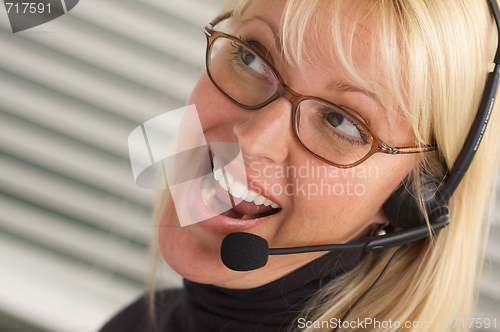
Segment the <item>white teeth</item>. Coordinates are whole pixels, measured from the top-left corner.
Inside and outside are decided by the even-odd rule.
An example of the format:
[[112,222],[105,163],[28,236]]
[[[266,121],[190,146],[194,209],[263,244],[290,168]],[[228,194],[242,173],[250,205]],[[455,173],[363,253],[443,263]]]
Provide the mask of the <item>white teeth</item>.
[[210,182],[211,184],[211,180],[207,178],[204,178],[202,182],[202,186],[201,184],[202,189],[204,189],[209,190],[211,187]]
[[227,192],[228,188],[224,179],[225,178],[221,178],[219,181],[219,185],[225,190],[226,190]]
[[214,172],[214,177],[218,182],[223,176],[223,174],[221,169],[219,168],[220,169],[216,169]]
[[[222,169],[214,155],[213,161],[214,169],[214,178],[224,190],[229,191],[233,196],[237,198],[241,198],[247,202],[253,202],[257,205],[271,206],[274,208],[279,208],[279,205],[271,200],[263,196],[256,193],[255,191],[248,189],[246,185],[234,180],[233,176],[227,172],[223,173]],[[252,215],[247,219],[251,219]]]
[[[229,188],[233,185],[234,181],[232,176],[228,173],[226,173],[224,177],[223,175],[218,181],[222,188],[224,188],[224,190],[228,191],[228,187]],[[226,181],[227,178],[227,183]]]
[[246,202],[250,202],[254,201],[254,200],[258,195],[255,191],[251,190],[248,190],[248,191],[245,197],[243,197],[243,201],[244,199]]
[[211,184],[212,180],[208,179],[204,179],[202,182],[201,191],[201,195],[204,202],[207,207],[211,208],[213,203],[213,200],[215,196],[216,192],[215,188],[211,187]]
[[230,189],[231,194],[235,197],[237,198],[241,198],[247,195],[248,189],[242,183],[238,182],[234,182]]
[[219,165],[216,158],[214,156],[213,158],[214,174],[214,178],[218,181],[223,177],[223,173],[222,170]]
[[266,198],[264,196],[260,195],[259,195],[255,198],[254,203],[257,205],[261,205],[265,202]]
[[207,207],[211,206],[211,198],[212,198],[210,194],[205,190],[207,189],[202,188],[201,191],[201,195],[204,202]]

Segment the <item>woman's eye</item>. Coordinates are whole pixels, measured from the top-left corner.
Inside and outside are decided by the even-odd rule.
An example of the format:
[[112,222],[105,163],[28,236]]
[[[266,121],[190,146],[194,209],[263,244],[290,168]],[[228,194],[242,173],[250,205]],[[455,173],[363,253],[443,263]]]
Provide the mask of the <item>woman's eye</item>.
[[337,112],[331,112],[326,115],[326,120],[335,128],[345,134],[349,136],[359,138],[361,139],[362,137],[358,128],[346,117],[342,114]]
[[241,47],[240,52],[240,57],[243,63],[245,64],[250,68],[259,74],[265,76],[267,73],[267,67],[256,55],[245,48]]

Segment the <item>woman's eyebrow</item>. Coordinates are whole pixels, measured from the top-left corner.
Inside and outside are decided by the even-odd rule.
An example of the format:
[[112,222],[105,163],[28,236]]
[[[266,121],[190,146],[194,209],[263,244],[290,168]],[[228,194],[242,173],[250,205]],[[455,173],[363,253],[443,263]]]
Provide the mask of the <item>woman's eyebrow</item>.
[[[384,106],[376,95],[365,90],[359,87],[354,86],[343,81],[333,80],[328,84],[327,88],[330,90],[334,90],[338,92],[356,92],[361,93],[365,95],[374,101],[381,108],[379,109],[385,110]],[[388,127],[392,130],[390,124],[388,117],[387,112],[383,112]],[[369,120],[367,117],[366,119],[369,126]]]
[[260,16],[255,16],[240,22],[243,24],[256,20],[262,21],[264,23],[269,27],[272,32],[274,36],[275,44],[280,53],[282,53],[282,48],[283,50],[282,43],[281,38],[280,38],[277,27],[275,26],[264,18]]
[[336,80],[332,80],[326,87],[330,90],[334,90],[340,92],[356,92],[361,93],[367,96],[372,99],[379,105],[382,107],[382,104],[375,94],[369,92],[364,89],[361,88],[347,83],[343,81]]

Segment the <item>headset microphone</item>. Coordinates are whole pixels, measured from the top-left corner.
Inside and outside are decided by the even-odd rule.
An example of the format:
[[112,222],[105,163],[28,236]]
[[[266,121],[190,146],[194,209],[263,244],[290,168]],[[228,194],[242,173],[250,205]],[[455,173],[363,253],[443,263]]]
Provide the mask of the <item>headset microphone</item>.
[[233,233],[226,236],[221,245],[221,259],[228,268],[238,271],[247,271],[257,269],[266,265],[269,255],[279,255],[338,250],[357,250],[370,251],[404,245],[427,237],[445,227],[450,223],[447,206],[450,198],[458,186],[470,165],[482,139],[492,111],[499,84],[500,74],[500,11],[496,0],[487,0],[497,25],[499,42],[494,61],[495,65],[494,70],[489,75],[478,111],[467,138],[461,151],[450,172],[444,178],[437,178],[426,175],[422,176],[420,189],[430,224],[430,230],[425,222],[426,218],[421,211],[415,186],[410,182],[405,185],[401,185],[388,199],[384,204],[383,209],[391,225],[397,229],[404,229],[381,236],[363,238],[349,243],[286,248],[269,248],[267,241],[257,235],[246,233]]
[[[229,268],[236,271],[248,271],[257,269],[266,265],[268,260],[268,255],[281,255],[305,253],[311,252],[359,250],[369,251],[389,248],[413,242],[419,239],[427,237],[429,233],[429,228],[425,225],[414,227],[411,231],[405,230],[392,233],[382,236],[377,236],[365,238],[352,242],[344,244],[333,244],[309,246],[285,248],[269,248],[267,241],[261,237],[253,234],[241,232],[232,233],[226,236],[221,245],[221,258],[224,264]],[[450,223],[450,219],[448,215],[443,215],[436,219],[431,225],[433,231],[435,232],[445,227]]]

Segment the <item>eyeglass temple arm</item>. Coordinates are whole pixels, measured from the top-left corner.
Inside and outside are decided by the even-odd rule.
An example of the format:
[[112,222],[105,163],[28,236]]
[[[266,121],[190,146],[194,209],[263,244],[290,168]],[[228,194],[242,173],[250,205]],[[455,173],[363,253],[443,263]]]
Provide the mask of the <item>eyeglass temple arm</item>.
[[212,28],[219,23],[229,18],[233,15],[233,11],[229,11],[229,12],[224,13],[218,16],[207,25],[208,28]]
[[432,145],[419,147],[391,147],[383,143],[382,144],[377,146],[380,152],[390,154],[407,154],[433,151],[437,150],[437,146],[436,145]]

